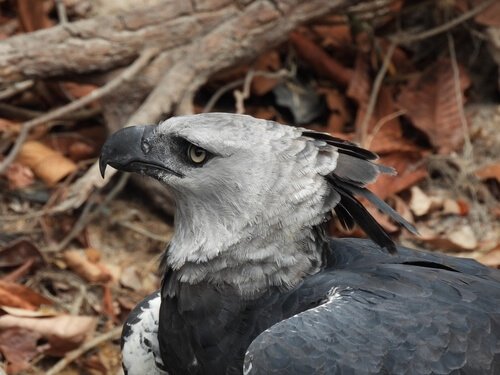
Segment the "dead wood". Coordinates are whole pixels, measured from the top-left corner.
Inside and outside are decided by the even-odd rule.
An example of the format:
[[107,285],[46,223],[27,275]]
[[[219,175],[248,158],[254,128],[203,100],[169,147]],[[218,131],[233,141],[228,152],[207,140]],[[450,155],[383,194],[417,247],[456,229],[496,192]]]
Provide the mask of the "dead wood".
[[[129,12],[72,23],[14,37],[0,43],[0,85],[29,79],[46,78],[113,70],[128,65],[146,47],[158,48],[161,52],[144,70],[142,74],[111,93],[104,110],[108,128],[115,130],[124,125],[154,123],[168,115],[192,112],[192,99],[197,90],[212,74],[246,60],[251,60],[264,51],[285,40],[289,32],[301,24],[345,6],[351,6],[358,1],[338,0],[313,0],[309,1],[293,0],[206,0],[182,1],[169,0],[148,8],[136,9]],[[67,200],[58,205],[60,210],[79,207],[95,187],[103,187],[114,173],[109,173],[106,180],[102,181],[94,164],[82,178],[73,185]]]

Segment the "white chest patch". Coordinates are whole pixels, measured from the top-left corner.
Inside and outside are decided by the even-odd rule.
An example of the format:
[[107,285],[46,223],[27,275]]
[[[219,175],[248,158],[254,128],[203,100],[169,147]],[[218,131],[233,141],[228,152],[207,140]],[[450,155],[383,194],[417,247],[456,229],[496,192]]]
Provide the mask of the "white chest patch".
[[135,316],[132,315],[125,324],[129,330],[123,340],[122,356],[123,366],[126,375],[141,375],[145,374],[152,375],[167,375],[166,371],[162,370],[163,364],[160,354],[158,336],[159,312],[161,299],[159,291],[153,298],[146,302],[142,302],[137,308],[142,310]]

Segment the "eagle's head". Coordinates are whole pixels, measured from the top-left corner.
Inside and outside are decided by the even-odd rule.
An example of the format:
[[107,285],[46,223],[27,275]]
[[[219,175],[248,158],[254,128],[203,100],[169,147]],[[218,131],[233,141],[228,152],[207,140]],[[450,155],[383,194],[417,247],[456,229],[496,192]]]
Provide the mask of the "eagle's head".
[[[350,143],[323,134],[242,115],[210,113],[170,118],[157,126],[138,126],[125,128],[112,135],[103,146],[100,162],[102,174],[108,164],[119,170],[141,173],[159,180],[171,191],[176,203],[175,233],[167,255],[167,263],[175,270],[184,270],[183,281],[194,282],[207,278],[224,280],[230,269],[250,280],[267,275],[266,284],[289,284],[306,273],[315,272],[320,266],[319,243],[325,238],[317,238],[317,228],[329,218],[334,209],[348,227],[357,221],[376,242],[390,250],[394,248],[392,241],[353,196],[362,195],[383,205],[365,189],[365,185],[375,180],[380,173],[393,171],[373,163],[375,155]],[[285,270],[292,280],[280,275],[280,270]]]

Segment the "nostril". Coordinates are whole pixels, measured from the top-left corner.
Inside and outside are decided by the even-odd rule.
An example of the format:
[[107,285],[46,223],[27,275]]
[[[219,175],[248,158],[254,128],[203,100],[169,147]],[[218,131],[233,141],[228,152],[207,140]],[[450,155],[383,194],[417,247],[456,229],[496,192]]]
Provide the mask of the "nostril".
[[141,147],[142,151],[146,154],[150,152],[151,146],[148,141],[143,141],[141,145]]

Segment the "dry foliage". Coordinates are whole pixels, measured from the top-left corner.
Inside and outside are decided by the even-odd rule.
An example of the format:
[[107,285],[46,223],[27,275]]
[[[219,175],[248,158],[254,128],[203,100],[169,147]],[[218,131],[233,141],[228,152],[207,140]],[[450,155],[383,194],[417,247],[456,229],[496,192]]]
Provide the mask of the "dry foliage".
[[[140,299],[158,287],[157,258],[173,233],[165,218],[173,212],[169,196],[150,183],[116,200],[123,185],[99,178],[95,162],[107,133],[132,122],[154,122],[169,114],[209,111],[233,111],[322,131],[362,144],[380,155],[380,163],[396,168],[398,176],[383,176],[369,188],[419,228],[420,237],[405,234],[381,212],[368,208],[386,230],[402,240],[428,248],[474,257],[488,266],[500,268],[500,190],[498,70],[493,58],[500,55],[497,41],[493,39],[500,26],[500,6],[494,2],[484,9],[484,0],[439,1],[439,8],[428,2],[386,1],[375,7],[369,2],[313,0],[309,2],[290,0],[263,1],[207,0],[199,3],[200,9],[191,9],[192,2],[164,2],[156,0],[139,9],[125,5],[118,16],[87,1],[64,0],[62,9],[52,0],[37,1],[19,0],[0,3],[0,50],[10,54],[0,54],[0,227],[0,373],[46,373],[52,364],[48,357],[63,358],[51,374],[69,366],[78,372],[113,373],[119,368],[117,333],[126,315]],[[498,111],[486,116],[476,116],[469,108],[493,102]],[[330,227],[333,235],[362,236],[360,229],[347,234],[334,218]],[[99,352],[85,347],[82,352],[71,352],[89,342],[99,346]],[[489,37],[489,49],[482,47],[483,39]],[[269,4],[281,6],[284,17]],[[151,207],[163,209],[161,218]],[[70,25],[57,26],[69,17]]]

